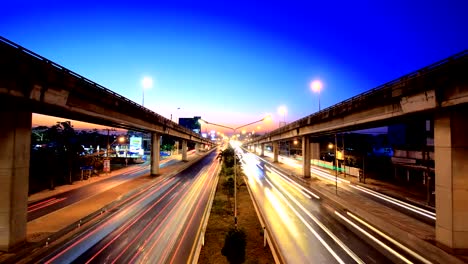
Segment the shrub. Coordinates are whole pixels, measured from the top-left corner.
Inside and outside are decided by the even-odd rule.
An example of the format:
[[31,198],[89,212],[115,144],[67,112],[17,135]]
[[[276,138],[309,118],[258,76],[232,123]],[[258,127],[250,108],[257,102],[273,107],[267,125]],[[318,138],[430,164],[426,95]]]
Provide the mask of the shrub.
[[227,259],[229,263],[234,264],[239,264],[244,262],[245,260],[246,236],[245,232],[241,229],[231,228],[226,235],[225,239],[225,243],[223,247],[221,252]]
[[234,181],[232,177],[228,177],[222,184],[222,187],[224,192],[228,197],[228,198],[233,196],[234,194]]

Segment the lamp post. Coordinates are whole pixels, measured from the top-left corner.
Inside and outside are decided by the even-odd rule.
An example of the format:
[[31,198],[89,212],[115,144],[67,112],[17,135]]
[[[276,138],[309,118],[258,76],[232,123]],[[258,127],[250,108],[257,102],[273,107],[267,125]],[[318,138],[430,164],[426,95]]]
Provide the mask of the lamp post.
[[[235,201],[234,210],[234,221],[235,227],[237,230],[237,183],[236,154],[235,147],[234,149],[234,203]],[[250,123],[234,128],[218,124],[212,123],[202,119],[198,119],[203,123],[208,124],[214,125],[212,126],[217,126],[229,129],[233,131],[234,135],[235,136],[236,131],[241,128],[264,121],[267,121],[271,119],[271,115],[268,115],[263,118],[259,120]]]
[[144,97],[145,91],[146,89],[150,89],[152,87],[153,83],[153,81],[151,77],[144,77],[141,82],[143,88],[142,101],[142,106],[144,106]]
[[318,108],[319,112],[321,110],[320,105],[320,93],[322,89],[323,85],[321,81],[319,80],[315,80],[310,83],[310,87],[314,93],[315,92],[318,93]]
[[[283,116],[283,127],[286,123],[285,118],[286,112],[287,114],[287,110],[286,106],[282,105],[284,106],[280,106],[278,109],[278,113]],[[279,127],[281,127],[281,121],[279,124]]]
[[336,195],[337,193],[337,182],[338,172],[338,168],[337,151],[337,136],[335,132],[335,185]]
[[328,144],[328,149],[330,150],[334,149],[334,155],[335,161],[334,159],[335,180],[335,185],[336,195],[337,193],[337,142],[336,133],[335,136],[335,145],[334,145],[331,143]]
[[[178,107],[177,110],[181,110],[180,109],[180,107]],[[172,120],[172,112],[171,114],[171,122]],[[177,122],[175,123],[178,123],[178,119]],[[179,113],[177,111],[175,112]],[[177,117],[176,116],[176,118],[177,118]]]

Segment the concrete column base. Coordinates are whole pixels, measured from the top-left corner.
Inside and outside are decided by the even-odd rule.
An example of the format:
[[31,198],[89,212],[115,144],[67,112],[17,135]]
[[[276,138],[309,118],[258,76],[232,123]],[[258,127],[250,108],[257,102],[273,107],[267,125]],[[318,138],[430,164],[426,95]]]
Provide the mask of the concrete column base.
[[310,178],[311,176],[311,168],[310,170],[311,162],[311,149],[310,138],[307,136],[303,136],[302,141],[302,149],[303,163],[302,161],[303,168],[303,172],[304,178]]
[[188,161],[187,154],[187,142],[186,140],[182,140],[182,161]]
[[160,135],[156,133],[152,133],[151,136],[151,175],[155,176],[159,175],[160,155],[160,143],[161,143],[160,139]]
[[0,250],[7,251],[26,240],[27,209],[27,204],[29,180],[30,151],[31,147],[31,124],[32,116],[31,112],[5,111],[0,112],[0,119],[2,123],[0,131],[0,144],[3,148],[0,152]]
[[273,162],[276,163],[278,162],[279,150],[279,144],[276,140],[276,142],[273,142]]
[[436,225],[436,241],[441,244],[455,251],[461,251],[466,252],[468,248],[468,161],[466,160],[468,156],[468,136],[467,138],[468,124],[467,120],[468,112],[468,106],[462,106],[438,112],[435,117],[434,124],[435,183],[436,197],[436,210],[437,214]]

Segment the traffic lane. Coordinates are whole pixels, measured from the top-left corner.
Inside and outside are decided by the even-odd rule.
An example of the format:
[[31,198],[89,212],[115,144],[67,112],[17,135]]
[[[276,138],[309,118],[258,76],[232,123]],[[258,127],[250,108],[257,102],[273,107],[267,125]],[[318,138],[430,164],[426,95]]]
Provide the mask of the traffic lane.
[[[349,181],[345,179],[337,178],[326,170],[311,167],[311,174],[321,178],[333,184],[337,184],[340,188],[339,192],[347,192],[355,195],[360,196],[406,215],[422,223],[427,224],[433,227],[435,224],[436,214],[432,211],[396,198],[359,185],[353,184]],[[338,180],[338,183],[334,182]]]
[[141,262],[158,263],[190,263],[195,257],[195,251],[201,232],[203,216],[208,205],[210,193],[215,182],[216,174],[219,162],[213,161],[209,169],[198,177],[197,181],[190,187],[189,194],[185,196],[185,200],[179,203],[179,208],[174,211],[174,218],[178,219],[179,224],[171,222],[167,224],[176,227],[183,227],[175,232],[170,232],[169,226],[166,233],[160,235],[166,238],[171,238],[164,250],[156,242],[152,245],[158,245],[159,250],[153,250],[145,257],[141,258]]
[[309,230],[293,209],[285,203],[277,189],[270,185],[270,183],[266,178],[262,169],[255,164],[243,164],[244,173],[248,179],[249,186],[265,218],[265,223],[268,229],[267,231],[277,243],[280,253],[283,257],[286,263],[337,263],[335,257],[327,250],[323,246],[318,238],[313,234],[314,230]]
[[28,212],[27,219],[30,221],[80,201],[84,199],[90,198],[97,194],[111,189],[127,181],[144,175],[148,173],[148,169],[146,165],[145,167],[138,167],[116,176],[112,177],[75,189],[50,197],[48,199],[28,205]]
[[[278,193],[270,187],[261,174],[254,175],[250,174],[246,174],[249,186],[262,214],[264,217],[267,232],[277,243],[280,254],[286,263],[332,263],[336,262],[332,256],[326,251],[325,252],[317,240],[311,238],[308,230],[306,230],[301,222],[290,208],[282,202],[281,198],[278,197]],[[313,256],[311,257],[309,252],[313,252]]]
[[205,179],[201,182],[201,186],[203,186],[203,190],[199,192],[195,190],[195,192],[199,193],[196,204],[188,222],[185,226],[185,229],[179,238],[177,246],[172,254],[171,263],[183,263],[181,262],[190,263],[197,256],[194,256],[197,244],[195,244],[199,241],[199,236],[204,235],[200,232],[203,225],[203,218],[209,207],[207,206],[211,203],[210,196],[216,185],[216,176],[217,178],[220,164],[215,158],[205,174]]
[[[351,262],[369,261],[374,262],[377,258],[379,263],[384,263],[389,262],[386,258],[371,246],[365,243],[337,221],[328,210],[324,210],[316,198],[312,198],[306,195],[304,191],[274,172],[266,164],[259,164],[258,171],[260,175],[262,168],[266,169],[263,177],[269,184],[274,186],[277,196],[284,200],[283,203],[287,204],[297,215],[292,217],[300,218],[302,222],[297,227],[304,226],[312,233],[322,246],[326,248],[329,253],[334,256],[334,260],[338,262],[345,260],[346,263]],[[298,237],[298,241],[304,242],[305,244],[310,243],[303,237]],[[315,254],[311,260],[315,262],[321,261]],[[278,203],[278,198],[272,197],[269,191],[270,200],[277,200],[273,203]],[[278,206],[274,209],[278,212],[285,211]],[[283,220],[290,216],[283,214]],[[309,244],[317,248],[317,243]],[[353,245],[352,250],[346,245]],[[262,178],[262,176],[257,175],[256,178]],[[302,247],[303,251],[308,247]],[[306,235],[309,233],[302,231]],[[288,253],[290,249],[285,249]],[[359,252],[355,255],[354,251]],[[284,233],[280,236],[284,237]]]
[[[171,247],[174,243],[168,245],[168,238],[173,239],[177,237],[177,233],[183,227],[191,208],[199,217],[199,219],[194,216],[190,222],[192,226],[188,232],[193,232],[196,228],[197,223],[201,222],[200,209],[207,204],[209,192],[209,188],[215,178],[213,165],[217,166],[218,162],[213,162],[214,154],[209,160],[206,159],[173,178],[178,182],[177,185],[170,189],[150,203],[145,209],[134,218],[137,220],[129,220],[125,226],[123,226],[108,236],[78,258],[75,262],[80,263],[90,262],[95,263],[110,262],[135,262],[138,258],[147,259],[154,259],[153,254],[146,254],[150,251],[163,251],[154,254],[161,258],[170,256],[166,253],[170,251]],[[210,171],[211,175],[204,174],[200,177],[192,177],[206,170],[208,160],[211,161]],[[178,246],[180,252],[187,252],[187,244],[190,239],[186,241],[184,246]],[[191,206],[196,201],[199,206]],[[141,251],[144,247],[146,251],[143,255]],[[199,191],[201,187],[205,188],[203,192]],[[157,243],[150,243],[156,239]],[[204,201],[204,205],[199,205]],[[180,253],[176,254],[180,258]]]
[[[28,204],[27,220],[30,221],[80,201],[91,197],[97,194],[113,188],[129,180],[148,174],[149,170],[147,163],[146,165],[138,165],[125,171],[120,174],[97,182],[82,186],[82,187],[65,192]],[[162,161],[161,167],[169,166],[180,161],[172,159],[173,160]]]
[[[181,186],[181,179],[172,179],[176,182],[165,193],[161,193],[161,196],[156,199],[153,199],[146,207],[142,208],[142,212],[135,213],[131,219],[121,222],[125,223],[121,227],[108,235],[77,258],[73,263],[101,263],[110,261],[125,262],[125,258],[129,256],[129,251],[135,251],[138,247],[138,243],[145,239],[145,235],[147,235],[153,231],[150,227],[157,226],[162,220],[161,215],[165,216],[165,209],[172,204],[177,196],[168,197],[175,188]],[[119,217],[126,217],[122,215]]]

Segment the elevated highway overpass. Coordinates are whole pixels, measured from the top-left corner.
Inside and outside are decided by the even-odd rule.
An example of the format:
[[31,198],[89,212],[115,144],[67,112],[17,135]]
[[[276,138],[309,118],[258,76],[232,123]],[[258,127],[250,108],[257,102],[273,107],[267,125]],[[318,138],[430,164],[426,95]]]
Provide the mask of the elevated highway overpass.
[[2,122],[0,132],[0,144],[2,148],[0,155],[0,250],[6,250],[26,239],[26,220],[30,155],[31,121],[33,112],[103,125],[139,131],[150,132],[152,136],[151,161],[151,174],[157,175],[159,171],[159,157],[160,135],[167,135],[182,139],[182,159],[187,160],[187,141],[195,142],[197,147],[201,144],[211,145],[212,142],[148,109],[82,76],[0,36],[0,118]]
[[340,132],[357,130],[389,125],[389,124],[420,119],[422,118],[434,120],[434,148],[436,209],[437,213],[436,226],[436,239],[438,244],[453,250],[468,250],[468,202],[468,162],[466,158],[468,154],[468,80],[468,50],[460,53],[344,101],[286,125],[259,137],[251,139],[247,144],[250,148],[260,146],[262,156],[267,143],[273,145],[274,161],[277,162],[279,150],[278,142],[298,138],[302,139],[303,173],[304,177],[310,177],[310,159],[320,159],[319,143],[313,143],[314,138],[325,135],[332,135]]

